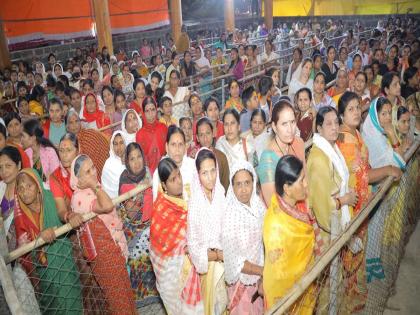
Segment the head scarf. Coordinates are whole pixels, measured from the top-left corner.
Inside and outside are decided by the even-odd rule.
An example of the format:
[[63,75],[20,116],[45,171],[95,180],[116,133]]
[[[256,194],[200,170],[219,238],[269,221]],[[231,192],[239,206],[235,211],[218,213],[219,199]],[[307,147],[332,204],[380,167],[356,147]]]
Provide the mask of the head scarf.
[[139,146],[142,158],[143,158],[143,167],[139,174],[135,174],[131,169],[128,162],[128,156],[127,151],[126,149],[125,155],[126,163],[125,170],[124,170],[119,178],[119,191],[121,191],[122,186],[125,185],[130,185],[132,184],[137,185],[147,177],[150,178],[150,173],[147,167],[146,166],[146,162],[144,153],[142,148]]
[[53,75],[54,79],[58,80],[58,78],[55,74],[55,71],[54,70],[57,65],[61,68],[62,75],[65,75],[63,67],[60,63],[55,63],[53,66],[52,71],[53,69],[52,73],[52,77]]
[[133,112],[135,115],[137,119],[139,124],[139,128],[137,131],[141,129],[143,125],[142,119],[140,117],[134,109],[129,109],[125,111],[122,117],[121,125],[122,135],[124,139],[126,145],[127,145],[132,142],[135,142],[136,140],[136,132],[134,133],[128,133],[128,131],[126,129],[126,118],[128,114],[128,113]]
[[[97,98],[95,94],[93,93],[89,93],[85,96],[84,100],[82,112],[82,119],[89,123],[96,122],[97,129],[98,128],[100,128],[103,124],[104,113],[99,109],[99,103]],[[91,113],[88,113],[86,106],[88,96],[93,96],[95,100],[96,106],[95,112]]]
[[[207,249],[213,248],[222,249],[221,243],[222,219],[225,212],[225,191],[219,180],[219,172],[216,160],[215,165],[217,172],[215,187],[213,188],[211,201],[207,198],[196,168],[194,170],[191,188],[191,196],[188,205],[188,230],[187,234],[188,244],[191,259],[198,273],[206,273],[208,269]],[[206,148],[202,148],[198,151],[196,157],[203,150],[211,151]]]
[[[245,260],[263,267],[264,253],[262,234],[263,221],[266,207],[257,194],[257,176],[251,164],[243,160],[239,160],[232,166],[230,177],[230,183],[226,198],[227,199],[225,215],[223,221],[222,243],[224,256],[225,274],[225,278],[228,284],[234,284],[239,280],[246,285],[252,285],[256,283],[260,277],[255,275],[248,275],[241,272],[245,262]],[[253,188],[249,206],[242,203],[238,200],[233,190],[233,178],[240,170],[245,170],[252,174],[253,182]]]
[[199,58],[195,61],[197,65],[201,68],[205,67],[206,66],[210,67],[210,64],[208,60],[205,56],[205,54],[202,47],[200,46],[199,45],[200,53],[200,58]]
[[118,191],[120,175],[126,168],[122,161],[120,157],[115,154],[113,146],[113,142],[116,136],[119,135],[124,139],[122,131],[115,131],[112,136],[110,142],[109,158],[106,161],[102,171],[101,181],[104,189],[112,199],[118,196]]
[[362,137],[369,150],[369,163],[373,168],[377,168],[389,165],[397,166],[401,169],[405,169],[405,161],[398,153],[394,151],[387,139],[385,132],[379,122],[378,114],[376,108],[377,102],[379,98],[375,98],[370,104],[369,113],[364,122],[362,128]]

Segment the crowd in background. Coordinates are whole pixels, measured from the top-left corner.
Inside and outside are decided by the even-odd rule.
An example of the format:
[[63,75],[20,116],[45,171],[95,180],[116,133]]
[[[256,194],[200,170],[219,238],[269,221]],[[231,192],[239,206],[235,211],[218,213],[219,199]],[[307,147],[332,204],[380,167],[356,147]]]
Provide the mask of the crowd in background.
[[[420,46],[418,22],[415,18],[390,18],[362,36],[360,22],[347,29],[339,20],[316,26],[308,23],[283,24],[270,31],[263,24],[254,30],[238,30],[231,34],[220,34],[220,39],[209,45],[199,38],[193,43],[184,28],[176,44],[169,36],[155,45],[144,39],[138,51],[109,54],[107,48],[76,49],[74,58],[60,62],[54,54],[48,55],[48,61],[16,62],[0,73],[0,204],[10,251],[41,237],[49,245],[19,258],[13,266],[15,275],[27,288],[23,308],[32,314],[47,313],[52,309],[77,314],[106,309],[111,314],[135,314],[137,307],[161,300],[169,314],[262,314],[282,298],[330,243],[365,206],[379,182],[390,175],[398,182],[405,169],[404,153],[418,140],[420,129]],[[363,309],[367,299],[365,262],[378,256],[367,250],[369,242],[380,243],[382,238],[368,238],[368,229],[380,226],[382,221],[374,217],[359,229],[347,246],[342,261],[342,276],[346,291],[340,304],[352,313]],[[310,286],[298,301],[301,313],[327,313],[331,295],[327,279],[319,293]],[[218,94],[202,97],[203,92],[221,86],[216,79],[221,76],[227,77],[227,101],[222,105]],[[283,72],[280,52],[286,38],[293,60]],[[111,200],[136,189],[140,184],[148,188],[117,205]],[[56,238],[53,229],[69,222],[76,232]],[[255,86],[243,83],[244,76],[259,72]],[[338,46],[330,45],[329,36],[344,35]],[[82,216],[91,211],[99,216],[84,224]],[[311,140],[313,146],[305,153],[306,148]]]

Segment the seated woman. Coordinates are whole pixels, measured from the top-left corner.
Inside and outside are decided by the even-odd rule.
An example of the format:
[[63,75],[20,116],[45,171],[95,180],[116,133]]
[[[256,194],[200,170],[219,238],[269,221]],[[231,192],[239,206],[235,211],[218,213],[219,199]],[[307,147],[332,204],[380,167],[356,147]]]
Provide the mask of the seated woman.
[[195,162],[196,166],[193,181],[191,198],[188,204],[187,239],[188,250],[190,258],[196,270],[200,274],[201,286],[201,295],[200,299],[204,304],[204,313],[208,315],[212,314],[219,315],[224,313],[228,302],[223,273],[224,273],[222,243],[222,221],[225,210],[226,202],[224,189],[219,180],[217,164],[214,154],[208,149],[203,148],[198,151]]
[[133,109],[128,109],[123,115],[122,119],[121,124],[122,135],[126,145],[127,145],[132,142],[136,142],[136,136],[137,132],[141,129],[143,124],[142,120],[137,112]]
[[[110,118],[106,116],[103,111],[99,109],[99,101],[94,93],[88,93],[84,99],[83,109],[81,114],[82,124],[83,128],[88,129],[99,129],[111,124]],[[113,129],[108,129],[106,133],[110,135]]]
[[313,64],[313,63],[312,59],[308,58],[304,59],[295,72],[292,77],[292,79],[289,86],[288,93],[290,99],[293,100],[297,91],[302,88],[306,87],[311,90],[312,90],[313,86],[313,81],[310,77],[311,72]]
[[[184,189],[183,193],[184,199],[188,202],[191,195],[191,188],[192,180],[194,172],[194,159],[187,156],[186,145],[186,140],[185,135],[182,130],[178,127],[174,126],[170,126],[168,130],[166,141],[166,145],[167,156],[171,158],[177,165],[180,170],[183,180],[183,185]],[[153,199],[155,200],[158,194],[158,191],[160,187],[158,172],[156,169],[153,175]]]
[[[264,219],[263,230],[263,238],[265,250],[265,256],[263,276],[263,284],[265,304],[265,310],[269,309],[291,289],[296,282],[308,269],[314,259],[315,255],[319,255],[322,250],[319,240],[319,229],[311,212],[307,207],[305,202],[308,192],[307,182],[305,174],[304,165],[301,160],[294,156],[284,155],[279,161],[276,167],[275,178],[275,192],[272,197]],[[312,284],[295,303],[291,308],[297,314],[312,314],[316,302],[315,289]]]
[[165,143],[167,132],[167,127],[158,121],[157,116],[157,105],[155,101],[152,97],[147,97],[142,104],[145,118],[144,121],[144,126],[136,134],[136,141],[142,148],[145,154],[145,161],[151,173],[154,172],[162,156],[166,154]]
[[337,106],[330,96],[325,90],[326,84],[326,77],[324,73],[322,72],[317,72],[319,73],[315,74],[313,87],[312,92],[312,105],[317,112],[321,107],[330,106],[336,108]]
[[136,78],[134,81],[133,85],[134,93],[134,97],[133,101],[129,104],[129,109],[134,109],[138,115],[142,118],[143,118],[144,114],[143,113],[142,104],[146,96],[146,86],[145,79],[141,78]]
[[[220,116],[219,103],[216,97],[210,96],[211,97],[207,98],[204,104],[204,108],[205,116],[212,122],[213,128],[213,134],[216,142],[221,136],[225,135],[224,134],[224,128],[223,123],[220,119],[219,114]],[[193,127],[194,138],[195,138],[197,129]]]
[[312,138],[314,126],[314,119],[317,112],[311,107],[312,95],[311,91],[307,88],[302,88],[297,91],[295,98],[296,107],[298,110],[296,116],[297,122],[297,126],[300,132],[300,136],[304,142],[305,142]]
[[241,134],[241,137],[247,139],[245,140],[253,143],[257,154],[258,159],[260,158],[262,153],[266,146],[270,138],[270,133],[267,127],[267,117],[265,111],[261,109],[257,108],[251,113],[250,123],[251,129]]
[[109,157],[106,161],[102,171],[101,180],[104,190],[108,195],[112,199],[118,197],[118,188],[120,176],[126,168],[124,164],[124,158],[126,146],[124,140],[123,136],[122,131],[115,131],[112,136],[110,142]]
[[381,84],[381,96],[383,96],[387,98],[390,102],[392,106],[392,107],[397,106],[405,106],[405,100],[401,95],[401,91],[400,78],[397,72],[388,72],[383,76]]
[[[101,95],[102,98],[105,106],[104,111],[104,115],[108,120],[109,118],[110,124],[112,124],[121,121],[122,117],[121,112],[120,114],[117,110],[116,103],[116,98],[115,91],[108,85],[107,85],[102,88]],[[119,126],[116,126],[114,130],[120,130]]]
[[92,263],[92,271],[105,296],[108,306],[106,311],[110,314],[119,314],[123,308],[128,314],[136,314],[136,310],[133,293],[131,289],[129,277],[126,267],[126,258],[128,254],[127,242],[123,230],[123,225],[117,214],[111,199],[103,190],[101,185],[98,181],[96,169],[91,159],[85,155],[80,155],[73,160],[71,167],[71,176],[70,180],[71,186],[74,192],[71,202],[72,210],[77,213],[81,213],[93,212],[99,215],[84,225],[79,232],[86,259]]
[[257,176],[251,164],[245,161],[238,161],[233,166],[231,173],[231,178],[230,187],[227,194],[227,205],[223,219],[222,244],[224,256],[225,278],[228,285],[229,306],[228,307],[231,315],[235,315],[250,314],[254,315],[263,314],[263,299],[259,298],[253,301],[254,295],[261,291],[264,257],[264,252],[262,236],[262,226],[266,209],[264,204],[257,194]]
[[348,88],[348,75],[345,69],[339,69],[337,72],[336,80],[335,85],[329,88],[328,90],[328,94],[333,100],[335,104],[338,104],[338,101],[341,96]]
[[62,225],[58,216],[53,197],[49,190],[44,189],[43,182],[37,172],[32,169],[24,169],[19,172],[16,181],[16,196],[14,214],[17,241],[19,246],[26,244],[40,237],[49,244],[19,259],[29,275],[39,281],[39,303],[42,314],[47,313],[52,310],[67,314],[79,314],[83,312],[79,275],[72,254],[72,244],[66,236],[56,237],[53,229]]
[[271,126],[272,130],[271,138],[261,155],[258,167],[256,169],[261,185],[262,194],[266,205],[270,204],[271,198],[275,191],[274,183],[276,166],[280,158],[285,155],[293,155],[297,157],[305,164],[305,154],[304,143],[302,139],[296,135],[296,121],[294,109],[288,101],[282,100],[273,109]]
[[63,120],[63,109],[64,109],[62,101],[58,98],[53,97],[49,102],[49,118],[43,125],[44,134],[45,138],[49,139],[53,145],[57,147],[61,138],[66,132],[66,128],[65,123]]
[[[22,137],[23,129],[21,117],[16,112],[9,112],[4,118],[4,125],[5,128],[0,131],[4,138],[4,145],[12,146],[16,148],[19,152],[22,160],[22,168],[31,168],[31,163],[27,155],[22,146]],[[1,145],[0,149],[2,149]]]
[[228,86],[229,94],[229,98],[226,102],[224,108],[224,110],[231,108],[232,108],[236,109],[240,114],[244,108],[243,104],[242,103],[242,99],[240,93],[240,87],[239,83],[236,79],[232,79],[229,83]]
[[357,74],[362,71],[362,57],[360,53],[356,53],[353,57],[352,60],[353,60],[352,64],[352,68],[348,73],[349,82],[349,86],[350,90],[353,90],[354,89],[355,79]]
[[37,171],[44,183],[48,183],[48,179],[50,175],[59,165],[59,160],[54,145],[49,140],[44,137],[44,133],[38,120],[33,119],[24,123],[22,137],[22,145],[31,162],[31,167]]
[[187,234],[187,204],[183,198],[183,183],[181,173],[175,162],[169,158],[165,158],[160,161],[158,168],[158,172],[161,188],[159,190],[157,198],[153,205],[153,211],[150,230],[150,257],[156,277],[156,286],[168,314],[204,314],[204,308],[200,293],[200,279],[192,264],[188,254],[186,232]]
[[[128,242],[128,259],[127,263],[130,273],[131,286],[135,293],[135,298],[138,307],[149,304],[158,299],[158,294],[155,283],[155,277],[149,256],[150,230],[150,221],[153,207],[152,190],[150,187],[124,202],[119,209],[119,215],[123,223],[123,230]],[[135,188],[139,185],[151,185],[151,175],[145,163],[144,154],[139,144],[130,142],[125,151],[124,157],[126,168],[119,177],[119,194],[121,195]]]
[[354,82],[352,90],[355,93],[359,96],[361,100],[362,112],[362,117],[366,117],[370,104],[370,93],[366,86],[367,82],[367,75],[363,72],[361,71],[355,74]]
[[254,166],[258,165],[258,159],[252,142],[248,142],[245,138],[241,138],[240,131],[240,117],[238,113],[235,109],[229,109],[224,112],[223,118],[223,123],[224,131],[225,135],[219,138],[216,143],[216,149],[222,151],[226,156],[228,160],[229,166],[230,170],[236,161],[241,160],[249,161]]
[[369,162],[372,167],[376,168],[391,165],[395,166],[401,169],[405,169],[405,162],[403,158],[403,148],[396,135],[395,130],[392,125],[392,107],[391,103],[387,98],[379,97],[371,102],[368,115],[363,124],[362,129],[362,137],[366,144],[369,151]]

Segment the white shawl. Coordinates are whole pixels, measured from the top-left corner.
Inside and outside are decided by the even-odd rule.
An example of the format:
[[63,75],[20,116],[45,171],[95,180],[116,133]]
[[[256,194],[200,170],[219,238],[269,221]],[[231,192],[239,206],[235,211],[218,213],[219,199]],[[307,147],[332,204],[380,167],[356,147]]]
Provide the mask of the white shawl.
[[[316,132],[313,137],[313,144],[315,145],[329,157],[334,167],[337,171],[340,177],[341,177],[341,181],[339,197],[343,197],[347,193],[349,192],[348,186],[349,176],[349,172],[347,167],[346,162],[341,152],[336,144],[334,144],[334,147],[323,137]],[[341,225],[343,229],[344,229],[351,219],[348,205],[342,205],[341,210]]]
[[[222,237],[222,221],[226,206],[225,191],[219,180],[219,173],[216,161],[217,177],[213,193],[213,197],[211,201],[208,200],[200,181],[197,169],[195,167],[191,189],[191,197],[188,204],[187,239],[188,248],[191,260],[198,273],[203,274],[208,272],[208,260],[207,249],[222,249],[221,239]],[[206,148],[201,148],[197,153],[203,150],[210,150]]]
[[128,132],[126,128],[126,116],[127,116],[129,112],[133,112],[137,118],[139,123],[139,128],[137,131],[141,129],[142,127],[142,121],[140,117],[135,110],[131,109],[129,109],[124,112],[121,123],[121,132],[126,145],[127,146],[128,144],[132,142],[136,142],[136,132],[134,133],[128,133]]
[[116,198],[119,193],[119,184],[120,176],[126,168],[121,159],[121,158],[116,155],[113,149],[113,140],[117,135],[121,135],[124,139],[123,135],[121,131],[115,131],[112,136],[110,142],[109,158],[107,159],[105,163],[102,171],[101,182],[103,186],[104,191],[112,198]]
[[[239,280],[245,285],[251,285],[256,284],[260,277],[255,275],[248,275],[241,272],[245,262],[246,261],[263,267],[264,261],[264,252],[262,236],[263,221],[266,209],[266,207],[257,194],[256,190],[257,176],[251,164],[245,161],[239,161],[233,165],[230,175],[230,184],[227,195],[227,204],[223,220],[222,243],[224,257],[225,275],[225,279],[228,284],[234,284]],[[236,173],[241,170],[247,170],[253,175],[253,189],[250,201],[250,206],[245,205],[238,200],[233,190],[233,185],[232,180]]]

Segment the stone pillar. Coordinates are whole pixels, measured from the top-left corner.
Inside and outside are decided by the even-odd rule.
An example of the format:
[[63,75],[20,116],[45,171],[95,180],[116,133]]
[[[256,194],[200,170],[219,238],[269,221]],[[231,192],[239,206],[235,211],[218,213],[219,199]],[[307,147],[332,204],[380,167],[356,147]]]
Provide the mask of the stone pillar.
[[264,0],[264,22],[268,30],[271,30],[273,27],[273,0]]
[[233,32],[235,29],[235,23],[234,0],[224,0],[224,13],[225,25],[225,29],[229,34],[229,32]]
[[109,13],[108,0],[93,0],[94,15],[95,19],[96,27],[96,31],[98,43],[98,48],[100,52],[105,45],[106,46],[110,55],[114,55],[113,48],[112,35],[110,17]]
[[0,19],[0,69],[3,69],[10,66],[11,64],[10,55],[9,53],[7,40],[4,28],[4,25]]
[[181,33],[182,21],[182,11],[181,0],[169,0],[170,8],[170,16],[172,32],[172,37],[174,41],[176,44]]

